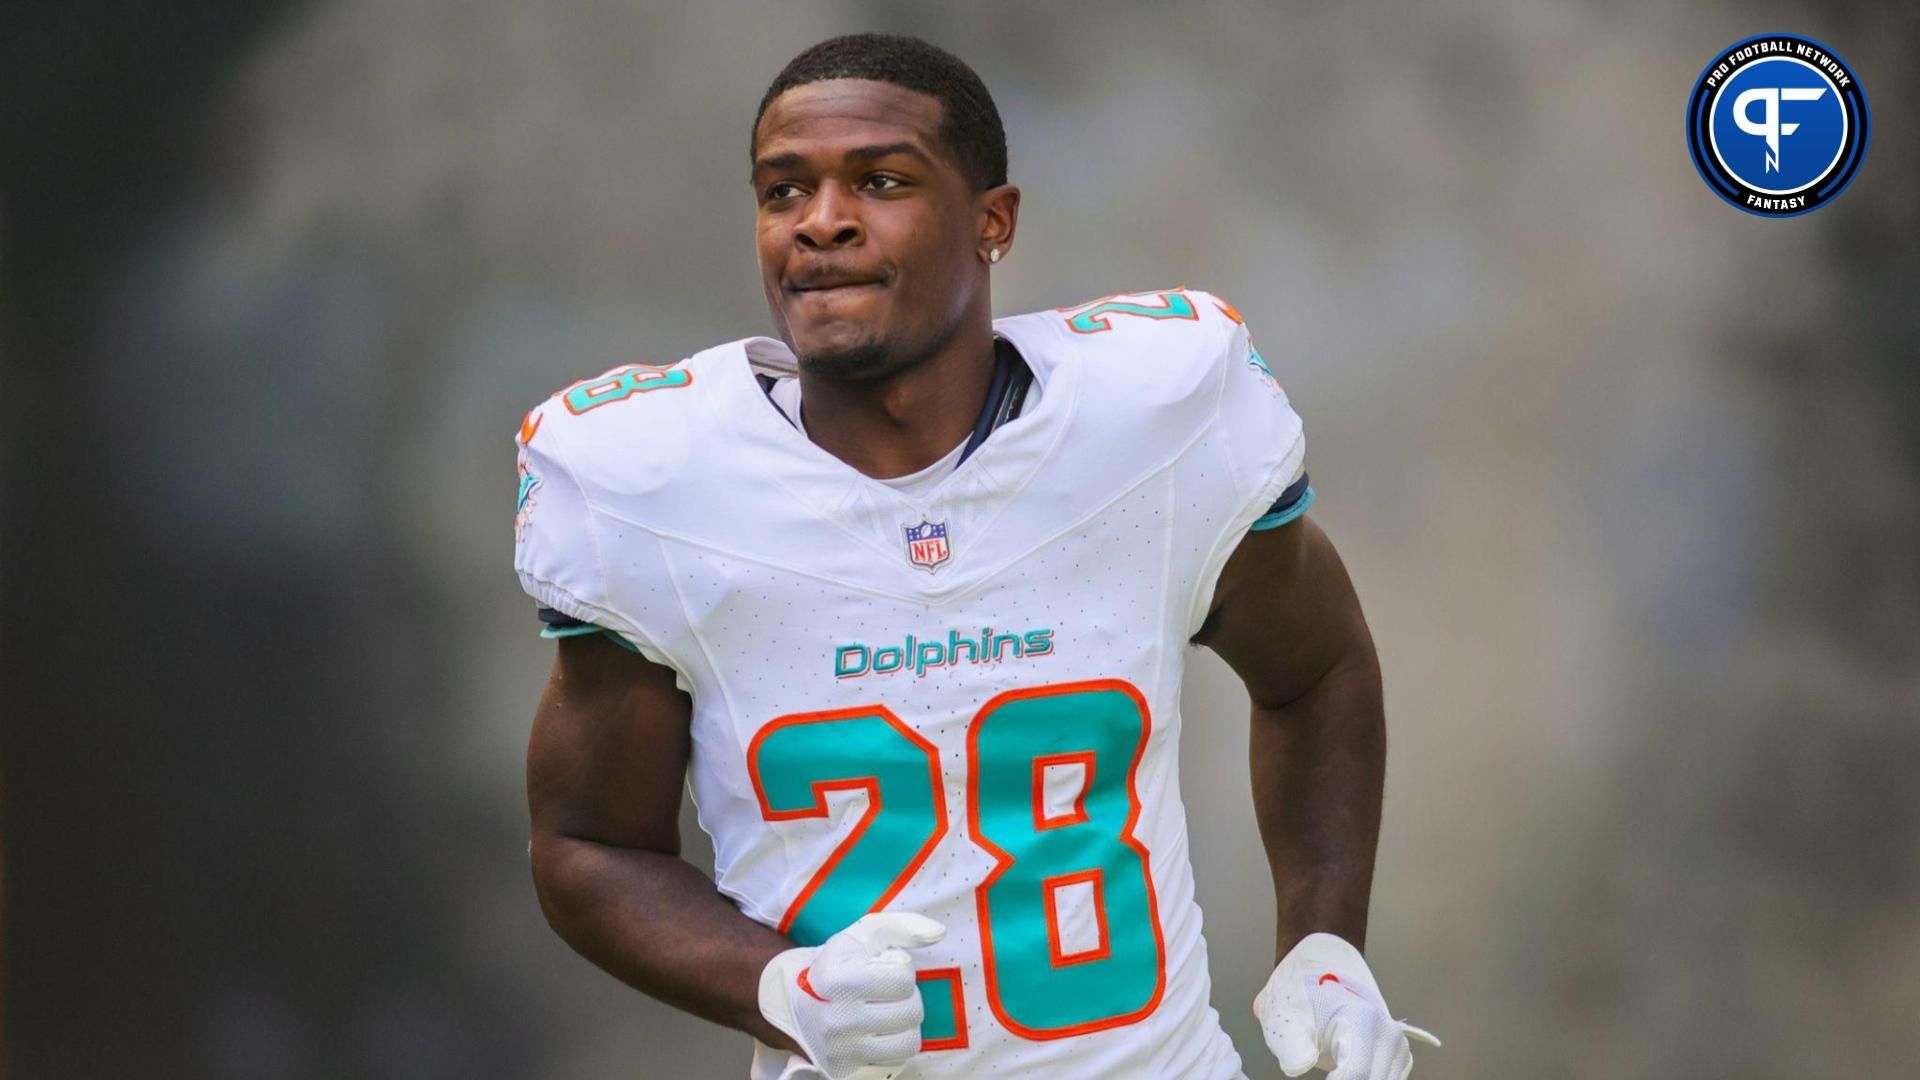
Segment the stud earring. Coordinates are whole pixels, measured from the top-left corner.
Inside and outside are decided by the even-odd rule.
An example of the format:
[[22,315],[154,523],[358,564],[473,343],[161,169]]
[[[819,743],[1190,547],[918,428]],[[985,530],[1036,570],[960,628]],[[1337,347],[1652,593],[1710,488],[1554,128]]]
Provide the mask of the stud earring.
[[1000,249],[996,248],[989,249],[988,260],[991,263],[997,264],[1000,259],[1001,255]]

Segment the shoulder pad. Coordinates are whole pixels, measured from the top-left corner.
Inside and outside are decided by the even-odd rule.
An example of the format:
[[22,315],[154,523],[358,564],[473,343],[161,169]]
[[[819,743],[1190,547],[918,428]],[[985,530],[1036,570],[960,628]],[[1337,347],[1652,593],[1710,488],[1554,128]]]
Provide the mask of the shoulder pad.
[[1215,409],[1229,357],[1245,354],[1245,345],[1235,345],[1236,336],[1244,341],[1244,326],[1231,306],[1204,292],[1185,288],[1122,294],[1004,321],[1016,344],[1041,343],[1039,363],[1051,367],[1076,364],[1087,390],[1100,400],[1099,409],[1124,415],[1150,411],[1160,431],[1191,430],[1206,423]]
[[625,364],[565,387],[534,408],[523,420],[517,442],[535,456],[561,458],[594,503],[650,490],[666,483],[681,471],[690,453],[704,403],[702,354],[671,364]]

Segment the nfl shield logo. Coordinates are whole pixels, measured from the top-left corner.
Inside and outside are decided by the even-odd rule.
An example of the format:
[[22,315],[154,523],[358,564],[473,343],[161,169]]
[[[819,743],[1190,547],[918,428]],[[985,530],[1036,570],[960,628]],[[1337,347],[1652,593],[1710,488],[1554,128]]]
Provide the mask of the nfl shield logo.
[[946,522],[934,523],[924,519],[920,524],[903,528],[910,563],[931,571],[949,559],[950,555]]

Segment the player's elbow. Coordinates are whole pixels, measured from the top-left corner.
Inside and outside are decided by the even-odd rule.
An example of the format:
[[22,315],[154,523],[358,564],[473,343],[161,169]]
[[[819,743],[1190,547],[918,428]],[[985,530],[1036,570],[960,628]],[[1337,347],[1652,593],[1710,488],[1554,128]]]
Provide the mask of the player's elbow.
[[569,932],[585,905],[589,904],[596,875],[592,866],[593,854],[586,843],[575,838],[535,831],[529,845],[530,870],[541,911],[549,926],[563,938],[571,939]]

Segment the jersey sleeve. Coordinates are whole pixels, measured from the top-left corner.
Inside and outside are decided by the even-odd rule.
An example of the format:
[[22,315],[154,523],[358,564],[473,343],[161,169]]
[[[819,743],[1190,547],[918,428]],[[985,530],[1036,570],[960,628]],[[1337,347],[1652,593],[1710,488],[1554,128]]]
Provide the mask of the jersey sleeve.
[[535,439],[518,439],[515,568],[524,590],[542,606],[584,623],[598,623],[607,618],[605,574],[589,505],[583,490],[560,450],[558,432],[549,430],[543,440],[534,425]]
[[1216,528],[1202,569],[1189,618],[1189,634],[1197,631],[1211,602],[1213,591],[1225,562],[1249,531],[1262,531],[1287,525],[1302,516],[1316,499],[1306,471],[1304,427],[1267,359],[1255,346],[1250,331],[1238,312],[1227,302],[1207,296],[1206,301],[1228,324],[1217,361],[1221,366],[1218,404],[1207,436],[1226,476],[1208,482],[1209,504],[1217,509],[1210,517]]
[[1312,506],[1316,496],[1305,471],[1278,496],[1265,513],[1252,524],[1249,531],[1263,531],[1279,527],[1298,519]]
[[676,666],[631,619],[619,612],[611,598],[603,530],[585,490],[568,457],[558,424],[543,424],[542,409],[533,411],[516,439],[518,490],[515,520],[515,569],[524,591],[537,602],[542,636],[553,638],[603,631],[617,643],[662,664]]
[[1216,300],[1217,305],[1232,323],[1220,361],[1226,366],[1214,428],[1226,446],[1234,474],[1236,492],[1260,508],[1249,527],[1272,528],[1297,518],[1312,501],[1311,487],[1306,484],[1304,428],[1302,423],[1269,363],[1254,344],[1249,328],[1229,304]]

